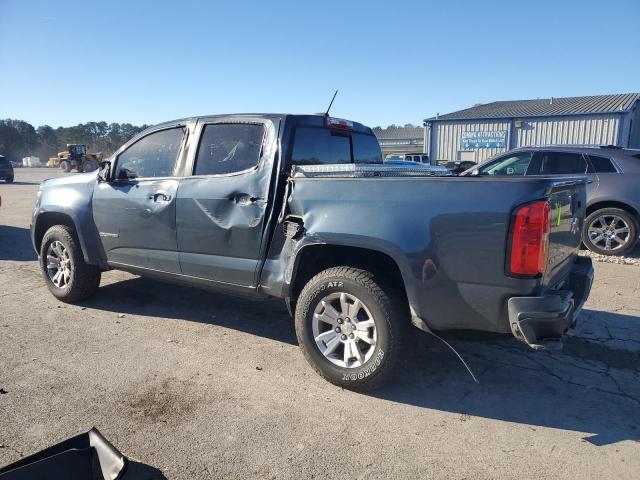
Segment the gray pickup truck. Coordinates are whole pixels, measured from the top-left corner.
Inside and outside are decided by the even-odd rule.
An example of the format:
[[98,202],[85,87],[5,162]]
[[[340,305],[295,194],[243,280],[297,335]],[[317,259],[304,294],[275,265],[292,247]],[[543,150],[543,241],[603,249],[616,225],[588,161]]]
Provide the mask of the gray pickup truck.
[[96,172],[48,180],[42,183],[32,217],[32,239],[48,289],[61,301],[78,302],[97,291],[102,270],[118,269],[173,282],[249,296],[283,298],[294,318],[298,341],[307,360],[326,380],[356,390],[374,389],[388,379],[396,362],[408,351],[402,347],[411,324],[427,332],[456,329],[509,333],[533,347],[560,336],[573,325],[588,295],[594,273],[589,259],[576,256],[586,205],[584,182],[537,177],[507,178],[434,177],[428,170],[383,165],[378,143],[370,128],[357,123],[319,115],[242,114],[183,119],[150,128],[123,145]]

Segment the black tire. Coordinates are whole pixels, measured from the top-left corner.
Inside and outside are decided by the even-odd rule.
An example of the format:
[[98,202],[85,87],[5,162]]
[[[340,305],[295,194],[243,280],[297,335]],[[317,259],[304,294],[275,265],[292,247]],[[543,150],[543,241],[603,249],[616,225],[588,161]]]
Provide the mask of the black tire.
[[5,178],[5,182],[8,183],[13,183],[14,181],[14,177],[12,176],[10,177]]
[[[96,266],[85,263],[81,249],[75,233],[70,227],[63,225],[56,225],[47,230],[42,241],[39,261],[42,273],[48,288],[55,297],[64,302],[73,303],[84,299],[95,293],[99,287],[101,276],[101,270]],[[68,283],[61,288],[55,285],[49,275],[47,265],[47,253],[51,244],[56,241],[60,242],[69,253],[71,277]]]
[[[638,223],[634,216],[625,210],[617,208],[605,208],[594,211],[586,218],[582,234],[582,240],[585,246],[594,253],[611,256],[618,256],[626,254],[637,245],[638,237]],[[604,217],[608,220],[616,216],[622,221],[617,225],[623,228],[623,222],[627,226],[629,231],[625,243],[617,248],[606,250],[606,242],[603,246],[602,241],[593,243],[598,238],[597,234],[592,234],[596,236],[593,239],[589,231],[590,227],[599,228],[601,224],[598,219]],[[614,247],[618,244],[614,241],[610,244]]]
[[71,171],[71,167],[69,162],[65,160],[62,160],[59,165],[61,170],[66,173],[70,172]]
[[98,169],[98,164],[93,160],[88,159],[88,160],[83,161],[82,166],[82,171],[86,173],[86,172],[90,172],[94,171]]
[[[409,320],[401,317],[399,297],[391,289],[384,290],[374,279],[374,275],[368,271],[345,266],[341,266],[328,269],[316,275],[306,284],[298,298],[295,315],[296,334],[299,344],[306,359],[315,370],[324,378],[334,384],[351,390],[366,391],[381,387],[391,377],[403,347]],[[315,342],[312,326],[314,313],[320,302],[329,295],[343,292],[356,297],[362,302],[371,313],[375,322],[377,340],[372,354],[362,365],[349,368],[337,365],[324,356]]]

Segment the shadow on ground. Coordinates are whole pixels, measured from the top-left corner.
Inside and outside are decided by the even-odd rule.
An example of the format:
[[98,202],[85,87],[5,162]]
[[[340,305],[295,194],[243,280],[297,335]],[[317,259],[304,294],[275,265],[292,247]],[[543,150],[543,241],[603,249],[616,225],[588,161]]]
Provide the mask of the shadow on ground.
[[194,288],[164,283],[139,277],[102,286],[96,295],[82,303],[83,306],[119,313],[159,317],[163,317],[222,326],[293,345],[297,344],[293,321],[288,315],[283,301],[275,299],[257,300],[231,296]]
[[30,234],[30,230],[27,228],[0,225],[0,260],[11,261],[32,261],[37,260],[37,256],[31,245]]
[[[401,369],[395,383],[373,393],[375,397],[425,408],[459,413],[462,422],[468,415],[530,425],[589,433],[583,439],[595,445],[605,445],[625,440],[640,441],[640,418],[637,414],[640,407],[640,357],[638,351],[622,350],[574,336],[565,338],[563,350],[555,352],[531,350],[523,344],[512,338],[477,339],[448,335],[446,339],[458,349],[479,378],[480,385],[476,385],[458,360],[436,339],[428,338],[419,341],[413,357]],[[640,325],[640,319],[632,316],[607,313],[609,321]],[[588,312],[593,315],[606,312]]]
[[[567,337],[563,352],[533,351],[520,342],[506,337],[458,335],[447,337],[466,359],[479,378],[480,384],[476,385],[457,359],[436,339],[415,330],[416,339],[394,382],[370,395],[378,398],[423,408],[459,413],[462,420],[474,416],[530,425],[533,430],[538,426],[588,433],[585,440],[599,446],[626,440],[640,440],[640,418],[637,414],[640,404],[640,363],[637,352],[609,348],[604,344],[577,337]],[[280,300],[253,301],[190,288],[165,284],[142,278],[134,278],[102,287],[99,294],[83,303],[87,307],[122,313],[173,318],[222,326],[290,344],[296,344],[294,326]],[[640,325],[640,318],[605,312],[585,311],[590,316],[602,314],[602,320],[616,324]]]

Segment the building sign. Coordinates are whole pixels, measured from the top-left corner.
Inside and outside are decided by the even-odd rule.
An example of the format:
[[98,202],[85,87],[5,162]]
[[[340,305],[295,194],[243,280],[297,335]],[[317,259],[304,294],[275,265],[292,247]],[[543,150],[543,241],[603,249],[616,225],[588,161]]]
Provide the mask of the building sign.
[[506,148],[506,142],[507,130],[501,130],[499,131],[484,131],[462,132],[461,143],[461,148],[464,149],[491,148]]

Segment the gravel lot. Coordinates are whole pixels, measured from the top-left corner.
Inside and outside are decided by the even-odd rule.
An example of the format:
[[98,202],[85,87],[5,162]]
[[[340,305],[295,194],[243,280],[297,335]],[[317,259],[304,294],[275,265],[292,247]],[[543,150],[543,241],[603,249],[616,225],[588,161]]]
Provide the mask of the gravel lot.
[[392,384],[370,396],[344,391],[321,380],[305,362],[296,345],[293,325],[280,301],[257,302],[167,285],[119,272],[106,272],[98,295],[78,306],[60,304],[49,294],[41,278],[29,240],[30,212],[40,180],[60,173],[44,169],[16,169],[16,183],[0,187],[0,467],[95,425],[122,451],[135,461],[125,478],[476,478],[638,478],[640,459],[640,270],[633,265],[596,263],[596,284],[575,332],[566,340],[563,352],[532,352],[512,339],[451,338],[479,377],[480,385],[475,385],[455,358],[436,341],[417,331],[418,344]]

